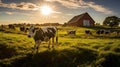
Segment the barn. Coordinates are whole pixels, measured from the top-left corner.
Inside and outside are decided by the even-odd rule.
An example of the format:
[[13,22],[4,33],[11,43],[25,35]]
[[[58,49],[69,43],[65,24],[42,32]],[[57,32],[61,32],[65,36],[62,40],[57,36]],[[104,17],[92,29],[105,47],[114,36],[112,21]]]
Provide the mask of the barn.
[[85,13],[75,16],[69,21],[67,21],[69,22],[65,24],[68,26],[79,26],[77,27],[82,26],[94,26],[95,22],[90,15],[86,12]]

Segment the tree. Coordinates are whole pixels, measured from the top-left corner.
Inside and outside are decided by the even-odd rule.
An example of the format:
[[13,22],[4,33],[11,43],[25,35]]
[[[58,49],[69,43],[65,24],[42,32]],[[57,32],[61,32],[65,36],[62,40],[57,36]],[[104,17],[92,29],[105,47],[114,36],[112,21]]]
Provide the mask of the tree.
[[119,26],[120,22],[120,18],[119,18],[115,16],[109,16],[111,17],[106,17],[103,23],[103,25],[108,26],[110,26],[112,29],[112,27],[116,27]]

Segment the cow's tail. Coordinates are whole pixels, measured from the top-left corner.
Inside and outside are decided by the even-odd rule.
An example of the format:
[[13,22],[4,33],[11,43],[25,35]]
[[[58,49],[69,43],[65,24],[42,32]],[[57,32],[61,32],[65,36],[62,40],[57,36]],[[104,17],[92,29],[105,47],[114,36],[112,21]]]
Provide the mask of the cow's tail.
[[56,26],[56,45],[58,45],[58,28]]

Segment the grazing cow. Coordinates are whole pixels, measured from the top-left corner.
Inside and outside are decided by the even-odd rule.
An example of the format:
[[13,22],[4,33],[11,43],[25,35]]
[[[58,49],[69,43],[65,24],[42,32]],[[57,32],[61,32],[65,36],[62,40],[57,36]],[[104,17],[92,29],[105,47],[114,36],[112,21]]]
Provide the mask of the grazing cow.
[[109,30],[105,30],[104,33],[105,35],[109,35],[111,32]]
[[85,34],[90,35],[92,35],[92,32],[89,30],[85,30]]
[[120,31],[118,30],[114,32],[117,34],[115,35],[119,36],[120,35]]
[[67,31],[68,35],[75,35],[76,34],[76,30],[69,30]]
[[101,35],[99,34],[104,34],[105,30],[101,29],[97,31],[96,34]]
[[0,30],[3,30],[7,27],[5,25],[1,25],[0,28]]
[[34,48],[37,49],[37,53],[38,51],[39,46],[42,41],[47,41],[45,42],[49,41],[48,48],[50,48],[50,40],[52,37],[52,47],[54,47],[54,41],[55,35],[56,37],[56,43],[58,43],[57,39],[58,41],[57,37],[58,38],[56,35],[56,34],[57,32],[57,28],[55,27],[46,27],[37,29],[36,30],[34,26],[31,26],[29,32],[28,37],[33,37],[35,42]]
[[106,35],[110,34],[110,30],[105,30],[101,29],[99,30],[95,33],[99,35],[104,34]]
[[20,31],[27,32],[28,29],[29,31],[29,28],[27,28],[24,26],[20,26]]
[[120,35],[120,31],[117,31],[117,35]]
[[15,31],[15,26],[11,24],[8,25],[9,29],[14,29]]

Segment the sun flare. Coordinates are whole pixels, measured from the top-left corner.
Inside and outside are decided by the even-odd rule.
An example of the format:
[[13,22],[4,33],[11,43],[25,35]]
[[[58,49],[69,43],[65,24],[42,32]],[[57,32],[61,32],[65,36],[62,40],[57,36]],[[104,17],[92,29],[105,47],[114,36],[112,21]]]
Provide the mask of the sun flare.
[[43,5],[40,9],[41,13],[44,15],[48,15],[52,13],[53,11],[51,7],[46,5],[44,7]]

